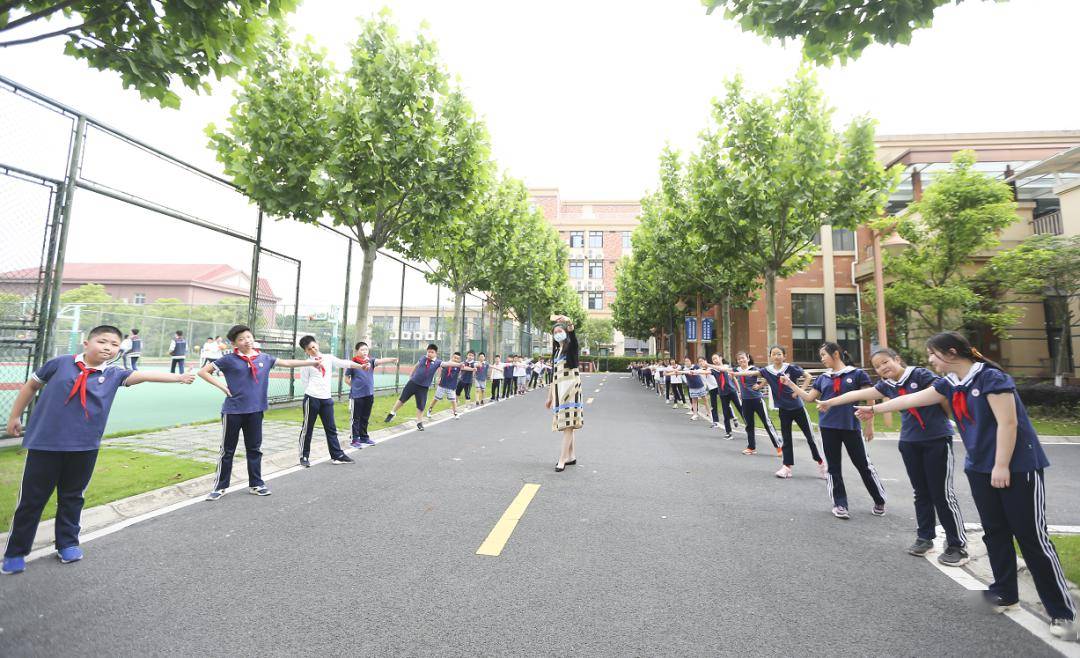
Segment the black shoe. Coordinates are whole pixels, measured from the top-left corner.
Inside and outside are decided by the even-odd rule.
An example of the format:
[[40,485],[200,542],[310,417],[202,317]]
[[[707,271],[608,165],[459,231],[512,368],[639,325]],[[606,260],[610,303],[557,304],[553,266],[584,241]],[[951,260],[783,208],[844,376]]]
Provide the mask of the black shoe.
[[331,460],[331,464],[350,464],[354,463],[354,460],[346,454],[343,454],[338,457]]
[[958,567],[970,562],[970,557],[964,548],[956,546],[949,546],[938,558],[938,562],[945,566]]
[[910,555],[917,556],[923,556],[933,548],[933,542],[929,540],[919,538],[906,550]]
[[556,471],[554,472],[562,472],[565,470],[565,466],[561,467],[560,466],[556,466],[554,470]]
[[1009,611],[1015,610],[1019,608],[1019,602],[1017,598],[1007,599],[1000,595],[987,591],[983,592],[984,599],[994,613],[1003,613]]
[[418,422],[417,425],[417,431],[424,431],[424,427],[422,422]]
[[577,463],[576,457],[575,459],[565,462],[564,466],[569,466],[578,464]]
[[384,420],[384,423],[388,423],[392,421],[396,415],[392,413],[388,413]]
[[309,468],[311,465],[309,459],[303,456],[300,460],[300,464],[302,467]]

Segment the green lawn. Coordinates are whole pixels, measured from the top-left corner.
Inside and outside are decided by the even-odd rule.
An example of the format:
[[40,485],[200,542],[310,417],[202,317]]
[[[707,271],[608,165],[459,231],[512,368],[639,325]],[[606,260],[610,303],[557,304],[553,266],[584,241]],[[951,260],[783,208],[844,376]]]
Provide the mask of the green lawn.
[[1080,535],[1053,535],[1052,540],[1058,553],[1067,579],[1075,583],[1080,583]]
[[[191,479],[214,471],[215,465],[180,458],[152,455],[122,449],[105,447],[101,450],[92,480],[86,492],[86,507],[88,508]],[[7,531],[14,511],[23,470],[25,450],[18,447],[0,449],[0,532]],[[55,494],[47,505],[42,519],[50,519],[55,517]]]

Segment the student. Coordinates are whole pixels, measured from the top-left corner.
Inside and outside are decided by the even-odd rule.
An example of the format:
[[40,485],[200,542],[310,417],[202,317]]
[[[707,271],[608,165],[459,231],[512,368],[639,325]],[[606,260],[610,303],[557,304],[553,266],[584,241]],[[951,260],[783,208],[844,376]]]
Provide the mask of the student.
[[[222,440],[214,488],[205,499],[209,501],[216,501],[224,495],[230,484],[233,459],[241,431],[243,433],[250,493],[259,496],[269,496],[271,492],[261,477],[261,451],[263,414],[268,407],[267,398],[270,370],[276,366],[295,368],[318,365],[318,361],[308,360],[278,359],[271,355],[262,353],[254,347],[255,340],[250,328],[244,325],[236,325],[229,330],[228,337],[235,349],[199,370],[199,377],[222,391],[226,397],[222,406]],[[213,376],[216,371],[224,374],[225,384]]]
[[531,374],[529,386],[529,390],[534,390],[540,386],[540,377],[544,369],[543,358],[537,358],[533,363],[531,370]]
[[778,345],[770,349],[770,363],[766,368],[756,370],[770,388],[771,394],[780,418],[783,447],[783,466],[774,474],[780,479],[792,478],[794,461],[793,455],[794,451],[792,431],[792,422],[796,423],[802,431],[811,451],[812,459],[817,463],[819,478],[827,479],[827,468],[820,454],[812,432],[810,418],[802,400],[791,390],[790,386],[801,386],[803,379],[807,376],[804,370],[797,365],[785,363],[786,349]]
[[[705,358],[699,358],[698,365],[693,365],[690,358],[686,356],[682,370],[686,380],[691,407],[691,421],[707,418],[706,414],[710,412],[707,396],[708,390],[704,380],[703,372],[707,372]],[[703,404],[705,408],[704,412],[699,411]]]
[[515,355],[510,354],[504,364],[504,376],[503,399],[510,399],[515,385],[516,380],[514,373],[516,369],[515,360]]
[[514,373],[518,396],[523,396],[526,392],[526,373],[527,369],[524,358],[525,357],[518,355],[515,360]]
[[747,446],[741,453],[745,455],[756,455],[755,422],[755,416],[761,419],[763,427],[775,449],[778,457],[783,457],[783,450],[781,440],[778,436],[764,405],[762,390],[765,385],[758,371],[754,366],[753,358],[745,351],[741,351],[736,354],[738,367],[734,372],[736,383],[739,389],[739,396],[741,400],[741,413],[746,424]]
[[[873,440],[873,423],[862,427],[854,415],[851,404],[831,406],[819,415],[819,425],[828,471],[828,491],[833,503],[832,514],[839,519],[850,519],[847,494],[842,475],[842,450],[846,448],[851,461],[860,474],[867,490],[874,502],[872,513],[876,516],[884,516],[886,509],[885,489],[869,457],[865,443]],[[811,392],[806,392],[783,375],[781,380],[806,402],[832,399],[853,391],[872,387],[867,373],[848,364],[850,356],[835,342],[825,342],[819,350],[820,360],[827,370],[815,379]]]
[[120,355],[122,362],[124,368],[129,368],[129,360],[128,355],[132,348],[132,344],[130,334],[125,334],[120,345]]
[[445,397],[450,401],[453,416],[456,420],[459,416],[457,409],[457,389],[460,376],[467,371],[472,373],[475,369],[461,361],[461,353],[455,351],[452,355],[451,361],[442,364],[444,370],[441,374],[434,398],[427,410],[426,417],[430,418],[433,410],[437,403]]
[[503,383],[504,372],[504,367],[501,360],[501,355],[496,354],[494,361],[490,366],[491,392],[491,401],[495,402],[499,401],[501,394],[501,390]]
[[169,346],[168,354],[171,356],[170,373],[179,371],[180,375],[184,373],[187,350],[187,343],[182,331],[177,330]]
[[41,515],[48,500],[56,491],[55,546],[60,562],[69,563],[83,559],[79,538],[81,513],[84,503],[84,493],[91,479],[111,406],[119,388],[147,382],[192,384],[194,375],[137,372],[110,364],[119,353],[122,337],[119,329],[103,324],[90,330],[80,354],[54,357],[38,368],[22,386],[14,402],[6,426],[7,433],[13,436],[23,435],[22,414],[35,395],[41,391],[30,417],[22,442],[26,455],[21,486],[0,573],[13,574],[25,571],[25,558],[30,553]]
[[484,405],[488,378],[490,373],[490,366],[486,361],[486,355],[481,351],[477,356],[477,360],[474,364],[475,372],[474,376],[478,395],[478,399],[474,406],[480,406]]
[[459,397],[464,393],[465,399],[471,401],[471,397],[475,368],[475,353],[471,350],[468,351],[464,362],[466,367],[461,370],[455,390],[455,395]]
[[[898,446],[913,488],[917,527],[917,539],[908,549],[908,554],[922,556],[932,549],[936,526],[935,509],[945,531],[947,548],[938,558],[938,562],[947,566],[961,566],[968,562],[964,524],[953,486],[953,469],[954,459],[952,441],[953,429],[949,420],[947,402],[903,410]],[[871,362],[881,379],[873,388],[861,389],[827,400],[818,400],[819,410],[826,410],[839,404],[899,397],[932,388],[938,377],[925,368],[905,367],[897,353],[889,348],[880,348],[871,354]]]
[[704,383],[709,397],[708,405],[711,417],[711,428],[715,429],[720,427],[717,416],[718,412],[716,407],[718,400],[718,383],[715,378],[713,371],[708,367],[708,363],[703,357],[699,359],[699,367],[705,374],[701,377]]
[[681,373],[679,368],[674,360],[669,361],[669,371],[671,374],[671,382],[673,390],[673,401],[674,399],[673,409],[678,409],[681,402],[684,409],[689,407],[685,394],[685,380]]
[[208,337],[206,341],[203,345],[200,352],[200,368],[205,367],[208,363],[213,361],[222,356],[222,351],[217,340],[213,337]]
[[371,355],[369,345],[361,340],[354,347],[354,354],[352,361],[362,367],[346,370],[346,377],[350,383],[351,446],[358,449],[375,444],[368,434],[368,426],[374,399],[374,375],[376,367],[398,361],[397,357],[385,358],[378,358]]
[[[411,398],[415,398],[417,431],[424,431],[422,419],[424,410],[427,403],[427,395],[436,373],[446,365],[442,360],[438,359],[438,346],[432,343],[427,346],[426,356],[418,361],[392,410],[387,415],[383,422],[390,423],[402,405]],[[452,368],[461,367],[461,363],[448,366]]]
[[299,340],[299,345],[312,360],[316,361],[316,365],[305,367],[300,370],[300,382],[304,390],[303,409],[303,418],[298,439],[299,464],[306,468],[310,467],[310,446],[316,420],[321,419],[332,464],[350,464],[355,462],[340,447],[334,414],[334,400],[332,394],[332,375],[335,368],[344,369],[348,371],[363,368],[365,364],[344,360],[331,355],[322,354],[318,343],[314,336],[306,335]]
[[[732,440],[732,427],[738,428],[738,422],[732,406],[736,409],[740,409],[740,403],[734,377],[727,366],[727,362],[718,354],[713,354],[709,367],[717,386],[711,393],[716,396],[712,400],[712,416],[715,427],[719,427],[719,414],[718,407],[722,404],[723,410],[725,434],[724,439]],[[716,402],[719,397],[719,404]]]
[[1077,639],[1076,609],[1046,525],[1044,469],[1050,465],[1011,377],[980,353],[958,332],[946,332],[933,335],[927,342],[928,358],[932,367],[946,376],[935,380],[931,388],[904,395],[876,406],[856,408],[859,418],[871,421],[875,414],[949,402],[966,449],[965,470],[984,531],[983,538],[995,579],[985,596],[996,612],[1002,612],[1018,608],[1017,566],[1014,539],[1019,546],[1042,603],[1051,619],[1050,632],[1057,637]]
[[141,354],[142,340],[139,334],[139,329],[135,328],[131,328],[131,348],[125,355],[130,365],[131,370],[137,370],[137,364]]

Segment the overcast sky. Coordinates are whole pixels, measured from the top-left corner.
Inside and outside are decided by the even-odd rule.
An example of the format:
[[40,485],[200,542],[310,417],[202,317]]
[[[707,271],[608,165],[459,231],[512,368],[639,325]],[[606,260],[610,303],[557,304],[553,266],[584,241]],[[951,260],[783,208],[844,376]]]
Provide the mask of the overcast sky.
[[[658,153],[666,142],[690,150],[708,115],[710,99],[722,93],[724,80],[740,72],[753,89],[768,90],[781,85],[798,67],[799,49],[744,33],[720,15],[706,16],[698,0],[550,0],[544,3],[468,0],[419,0],[396,2],[307,0],[289,22],[299,35],[309,34],[342,62],[357,31],[356,19],[389,5],[405,33],[426,21],[448,69],[458,77],[477,110],[486,117],[498,163],[533,187],[559,187],[565,199],[638,199],[654,183]],[[878,119],[880,133],[1080,129],[1080,89],[1074,83],[1080,0],[1014,0],[1004,3],[971,1],[941,8],[933,28],[916,32],[911,46],[871,46],[859,61],[819,73],[839,123],[864,112]],[[195,163],[218,170],[203,131],[208,122],[222,123],[231,103],[231,83],[218,83],[212,97],[185,93],[181,111],[165,110],[120,87],[117,75],[90,70],[82,62],[62,55],[62,41],[54,41],[0,50],[0,72]],[[15,127],[7,120],[0,130],[0,161],[32,161],[46,130],[32,124]],[[111,171],[123,158],[98,147],[98,176],[132,181],[138,175]],[[181,197],[195,197],[186,190],[172,190]],[[220,212],[225,202],[204,212]]]

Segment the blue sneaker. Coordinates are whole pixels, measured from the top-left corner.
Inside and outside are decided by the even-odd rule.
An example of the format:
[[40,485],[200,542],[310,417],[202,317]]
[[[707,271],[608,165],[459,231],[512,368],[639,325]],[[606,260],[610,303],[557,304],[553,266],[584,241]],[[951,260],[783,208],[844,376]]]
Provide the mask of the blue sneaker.
[[264,485],[253,487],[249,487],[249,493],[259,496],[267,496],[271,495],[271,491]]
[[357,449],[361,449],[365,445],[363,441],[359,439],[353,439],[350,444],[350,446]]
[[363,445],[372,446],[376,444],[370,437],[366,437],[360,440],[360,441]]
[[17,557],[5,557],[3,560],[2,566],[0,566],[0,574],[9,575],[20,573],[25,570],[25,558],[21,556]]
[[81,560],[84,556],[83,552],[79,546],[71,546],[57,550],[57,555],[62,563],[71,563]]

